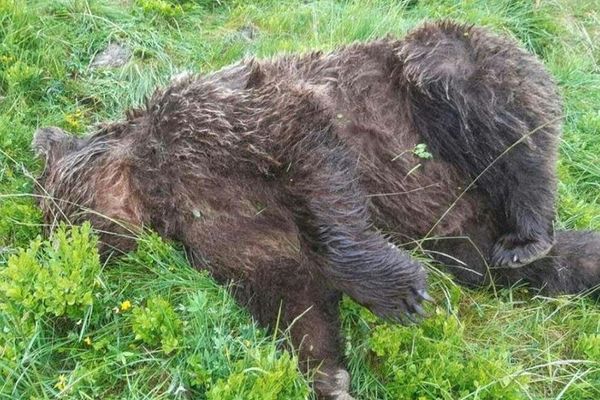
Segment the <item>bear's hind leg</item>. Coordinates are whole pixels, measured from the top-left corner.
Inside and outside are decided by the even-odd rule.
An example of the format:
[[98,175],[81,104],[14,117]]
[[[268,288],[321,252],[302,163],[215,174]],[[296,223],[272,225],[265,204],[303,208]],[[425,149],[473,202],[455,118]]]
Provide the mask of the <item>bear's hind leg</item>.
[[251,280],[241,283],[235,294],[240,301],[248,306],[254,316],[263,325],[272,329],[276,327],[289,333],[293,348],[298,352],[301,370],[313,376],[313,385],[319,399],[328,400],[351,400],[350,389],[350,377],[343,363],[340,329],[339,310],[340,292],[330,288],[327,283],[313,277],[306,266],[309,261],[305,259],[302,263],[291,259],[280,259],[275,265],[263,264],[254,272]]
[[557,231],[555,244],[546,256],[535,261],[523,268],[501,270],[496,273],[497,281],[508,285],[520,280],[528,282],[530,286],[550,295],[565,294],[575,294],[591,292],[593,298],[600,298],[600,237],[600,233],[588,231]]
[[492,34],[483,29],[444,22],[427,25],[410,33],[398,46],[400,99],[404,102],[409,122],[430,147],[434,155],[458,167],[463,174],[472,180],[473,189],[481,193],[495,212],[500,230],[490,255],[491,263],[499,267],[519,267],[546,255],[552,246],[556,183],[555,171],[557,144],[561,126],[561,103],[554,83],[540,63],[510,40]]
[[[183,241],[193,262],[197,267],[206,268],[221,282],[233,281],[232,293],[238,302],[248,308],[255,319],[264,327],[289,332],[293,348],[298,351],[300,364],[304,371],[314,375],[314,387],[321,399],[342,400],[352,399],[348,393],[349,379],[342,360],[339,330],[338,310],[341,293],[329,287],[327,282],[310,274],[317,269],[307,255],[301,253],[298,243],[298,233],[286,211],[272,203],[261,213],[242,213],[244,202],[239,203],[237,199],[252,198],[247,192],[234,195],[223,191],[223,202],[229,211],[226,216],[212,222],[209,216],[217,214],[205,210],[206,220],[194,219],[194,223],[185,230],[186,236]],[[266,204],[267,199],[261,199],[261,204]]]
[[567,294],[577,294],[595,290],[594,297],[600,298],[600,236],[599,232],[573,231],[557,231],[555,243],[546,256],[540,258],[520,268],[491,266],[487,261],[487,256],[494,245],[494,238],[498,235],[490,218],[482,213],[479,217],[475,217],[465,225],[463,237],[442,238],[425,241],[423,245],[426,250],[433,250],[432,254],[434,258],[446,266],[447,270],[461,283],[471,287],[479,287],[493,284],[499,286],[508,287],[521,283],[527,283],[531,288],[550,295]]
[[287,323],[291,324],[290,331],[294,346],[298,349],[303,369],[314,371],[314,387],[319,397],[323,399],[340,400],[351,400],[350,391],[350,376],[343,365],[340,335],[339,307],[340,293],[336,291],[320,286],[315,280],[309,280],[311,286],[297,292],[293,298],[288,299],[286,309]]

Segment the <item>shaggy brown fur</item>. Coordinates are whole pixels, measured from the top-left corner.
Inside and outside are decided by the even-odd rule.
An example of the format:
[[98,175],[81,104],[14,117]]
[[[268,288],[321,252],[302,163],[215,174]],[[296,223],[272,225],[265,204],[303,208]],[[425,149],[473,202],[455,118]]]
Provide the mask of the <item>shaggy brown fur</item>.
[[[156,92],[145,109],[130,112],[126,121],[106,125],[85,139],[76,139],[55,128],[40,129],[33,147],[47,158],[42,183],[50,196],[41,203],[49,223],[56,218],[91,219],[101,233],[104,249],[129,250],[135,242],[124,234],[131,227],[148,226],[186,246],[196,267],[208,269],[219,281],[236,281],[235,294],[262,324],[271,325],[283,305],[283,319],[289,324],[301,315],[290,330],[306,367],[320,367],[315,386],[320,396],[348,400],[348,376],[340,359],[338,329],[338,300],[343,292],[384,318],[399,321],[422,312],[420,301],[427,299],[425,269],[397,246],[412,247],[420,238],[422,246],[466,284],[483,285],[491,281],[511,286],[521,280],[550,293],[573,293],[592,288],[600,282],[600,234],[560,231],[553,246],[556,148],[560,130],[561,107],[554,83],[539,62],[505,38],[497,37],[482,29],[445,22],[425,25],[400,40],[389,39],[349,46],[329,54],[315,53],[266,61],[246,61],[207,76],[178,77],[166,90]],[[432,160],[418,158],[412,151],[418,143],[426,143],[433,155]]]

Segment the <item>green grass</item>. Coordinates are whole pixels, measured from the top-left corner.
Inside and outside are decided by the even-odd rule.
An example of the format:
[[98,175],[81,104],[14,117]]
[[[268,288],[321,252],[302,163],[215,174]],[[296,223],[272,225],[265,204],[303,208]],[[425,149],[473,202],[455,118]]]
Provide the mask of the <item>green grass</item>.
[[[0,399],[82,398],[123,399],[194,398],[205,399],[299,399],[309,397],[309,378],[297,372],[295,355],[281,349],[286,333],[273,337],[256,327],[247,313],[208,277],[189,268],[183,252],[150,234],[143,235],[137,252],[101,265],[92,249],[96,239],[86,229],[64,230],[50,241],[36,240],[42,220],[31,195],[41,166],[28,147],[36,126],[56,125],[80,135],[92,124],[120,116],[124,109],[141,103],[154,87],[179,70],[210,71],[247,56],[269,57],[282,53],[334,48],[342,44],[391,34],[400,35],[423,20],[448,17],[482,25],[514,37],[543,60],[559,82],[565,101],[566,117],[559,169],[559,224],[563,227],[600,229],[600,4],[597,0],[401,1],[202,0],[26,1],[0,0]],[[387,325],[348,300],[343,301],[343,323],[353,391],[358,398],[375,399],[600,399],[600,306],[580,297],[534,298],[523,288],[471,291],[457,286],[445,276],[434,273],[430,284],[440,303],[420,326],[406,327]],[[131,47],[135,57],[122,68],[90,70],[89,61],[112,40]],[[256,33],[251,39],[243,33],[250,28]]]

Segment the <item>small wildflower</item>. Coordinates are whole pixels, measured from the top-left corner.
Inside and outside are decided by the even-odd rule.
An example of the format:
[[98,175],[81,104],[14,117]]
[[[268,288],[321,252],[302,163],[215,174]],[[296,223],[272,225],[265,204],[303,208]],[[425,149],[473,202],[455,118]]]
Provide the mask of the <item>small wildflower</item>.
[[1,56],[0,57],[0,63],[5,64],[10,64],[15,61],[15,57],[14,57],[10,55],[3,55]]
[[126,300],[121,303],[120,308],[121,311],[126,311],[130,309],[132,305],[130,301],[128,300]]
[[84,114],[82,110],[78,108],[73,112],[65,115],[65,120],[69,127],[73,129],[78,129],[82,127],[83,125],[83,120]]
[[54,387],[61,391],[64,391],[67,385],[67,379],[65,375],[64,374],[60,374],[62,375],[59,375],[58,380]]
[[83,342],[89,346],[91,346],[92,342],[91,338],[88,336],[82,341],[85,341]]

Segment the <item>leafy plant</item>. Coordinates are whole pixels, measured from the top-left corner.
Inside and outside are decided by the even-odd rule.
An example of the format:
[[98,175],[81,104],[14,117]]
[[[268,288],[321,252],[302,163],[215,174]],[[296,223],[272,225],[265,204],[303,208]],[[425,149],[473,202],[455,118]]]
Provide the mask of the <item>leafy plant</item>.
[[424,143],[418,143],[413,150],[413,154],[418,157],[422,159],[432,159],[433,155],[429,152],[426,144]]
[[179,318],[169,302],[161,297],[153,297],[147,300],[146,307],[137,307],[133,309],[132,326],[136,340],[140,340],[151,346],[160,346],[165,354],[169,354],[178,348],[182,328],[182,324]]
[[381,371],[392,398],[445,399],[457,399],[475,392],[478,399],[521,399],[528,382],[528,378],[519,373],[520,366],[511,362],[510,353],[502,349],[480,347],[464,341],[464,327],[453,317],[448,318],[439,311],[438,314],[424,321],[422,325],[414,329],[385,325],[377,326],[371,335],[371,348],[381,360]]
[[65,316],[74,321],[80,320],[93,304],[95,288],[99,285],[97,279],[100,269],[100,263],[96,237],[91,235],[91,227],[88,222],[83,225],[69,230],[63,223],[49,239],[43,241],[39,237],[30,244],[29,248],[20,250],[18,254],[9,257],[6,269],[0,270],[0,309],[16,315],[32,314],[37,318],[48,316],[58,317]]
[[[308,394],[308,388],[302,381],[298,379],[297,360],[292,358],[287,352],[280,356],[272,349],[256,350],[250,349],[249,355],[235,364],[233,373],[225,379],[220,379],[207,393],[207,400],[234,400],[239,399],[252,400],[305,399]],[[247,365],[254,365],[249,369]]]

